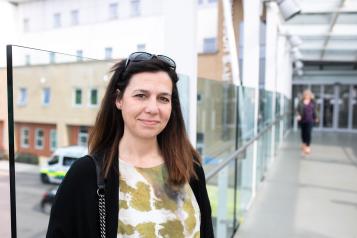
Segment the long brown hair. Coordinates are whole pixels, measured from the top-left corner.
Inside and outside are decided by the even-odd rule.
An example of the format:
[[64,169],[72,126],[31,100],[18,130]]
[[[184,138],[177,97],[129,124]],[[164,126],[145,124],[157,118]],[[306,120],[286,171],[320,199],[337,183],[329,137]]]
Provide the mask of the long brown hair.
[[185,127],[180,104],[178,90],[176,84],[178,80],[178,76],[174,70],[169,67],[166,63],[154,58],[151,60],[139,62],[132,62],[125,68],[125,59],[114,65],[111,70],[113,74],[107,88],[98,113],[96,119],[95,124],[90,133],[89,138],[89,154],[99,154],[103,156],[103,173],[106,178],[110,170],[114,168],[116,163],[118,163],[118,146],[124,132],[124,123],[122,115],[122,111],[117,109],[115,105],[115,101],[123,96],[125,90],[130,81],[131,77],[135,74],[143,72],[156,72],[163,71],[168,73],[173,84],[172,95],[172,111],[168,123],[162,132],[157,135],[157,141],[168,171],[168,182],[173,185],[181,185],[190,181],[192,177],[197,178],[194,168],[194,163],[201,163],[200,156],[191,144],[186,133]]

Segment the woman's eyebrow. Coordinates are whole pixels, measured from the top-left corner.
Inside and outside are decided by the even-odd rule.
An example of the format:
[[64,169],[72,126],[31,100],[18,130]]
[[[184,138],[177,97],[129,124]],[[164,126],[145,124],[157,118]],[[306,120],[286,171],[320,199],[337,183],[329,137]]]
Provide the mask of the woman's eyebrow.
[[[139,92],[142,93],[150,94],[150,91],[142,89],[136,89],[138,90],[134,90],[133,93]],[[166,92],[162,92],[158,94],[166,96],[171,96],[171,94]]]

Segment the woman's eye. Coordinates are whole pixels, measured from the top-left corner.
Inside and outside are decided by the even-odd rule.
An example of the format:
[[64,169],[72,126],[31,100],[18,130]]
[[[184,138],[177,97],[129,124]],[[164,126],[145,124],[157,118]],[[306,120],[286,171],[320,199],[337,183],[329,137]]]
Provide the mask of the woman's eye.
[[161,97],[161,101],[165,102],[169,102],[170,100],[169,99],[165,97]]
[[146,96],[143,94],[139,94],[135,95],[135,97],[144,98]]

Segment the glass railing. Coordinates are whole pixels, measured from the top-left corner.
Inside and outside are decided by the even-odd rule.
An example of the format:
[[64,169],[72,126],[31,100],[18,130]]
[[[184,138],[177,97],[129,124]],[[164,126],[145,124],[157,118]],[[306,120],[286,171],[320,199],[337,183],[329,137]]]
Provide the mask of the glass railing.
[[[274,96],[273,92],[262,90],[258,92],[252,88],[239,87],[226,83],[203,79],[198,79],[197,125],[197,147],[203,158],[207,181],[208,194],[211,202],[214,231],[216,237],[231,237],[243,221],[253,198],[253,190],[256,190],[266,173],[269,165],[276,154],[284,132],[288,130],[288,113],[290,108],[286,106],[289,102],[283,95],[278,93]],[[258,114],[259,120],[257,133],[254,129],[255,93],[259,93],[259,103]]]

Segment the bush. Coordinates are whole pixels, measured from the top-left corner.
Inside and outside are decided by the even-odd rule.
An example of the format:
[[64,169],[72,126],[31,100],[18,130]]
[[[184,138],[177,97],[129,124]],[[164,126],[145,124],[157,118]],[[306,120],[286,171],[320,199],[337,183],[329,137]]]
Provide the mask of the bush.
[[39,164],[39,160],[38,156],[34,155],[35,154],[23,153],[19,153],[15,155],[15,161],[18,162],[31,164],[35,164],[37,165]]

